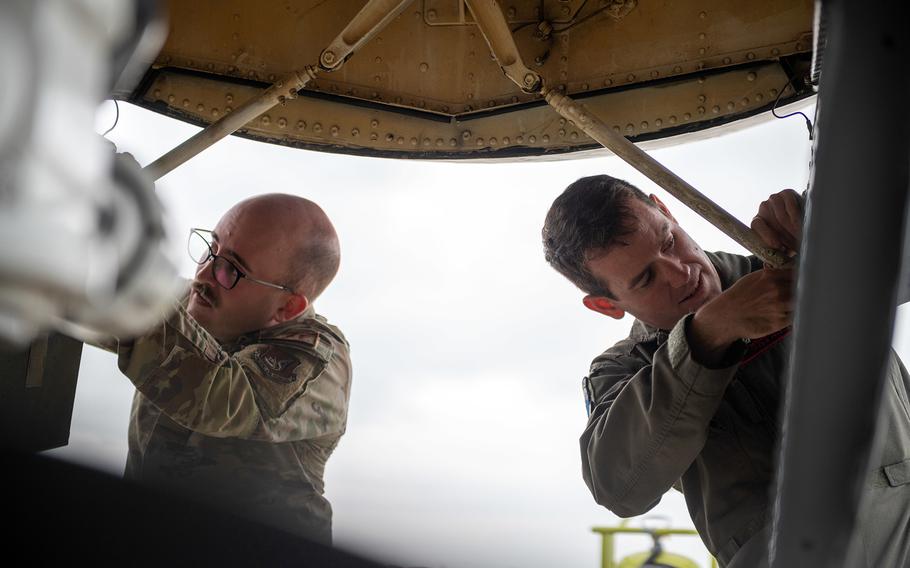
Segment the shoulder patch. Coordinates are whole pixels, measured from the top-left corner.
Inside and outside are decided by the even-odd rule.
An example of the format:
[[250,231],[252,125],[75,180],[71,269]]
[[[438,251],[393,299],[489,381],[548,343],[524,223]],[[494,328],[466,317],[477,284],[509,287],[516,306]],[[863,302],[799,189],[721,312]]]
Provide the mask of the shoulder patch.
[[295,382],[298,378],[296,372],[301,360],[279,346],[269,345],[254,351],[252,357],[261,371],[263,377],[275,382],[282,384],[289,384]]

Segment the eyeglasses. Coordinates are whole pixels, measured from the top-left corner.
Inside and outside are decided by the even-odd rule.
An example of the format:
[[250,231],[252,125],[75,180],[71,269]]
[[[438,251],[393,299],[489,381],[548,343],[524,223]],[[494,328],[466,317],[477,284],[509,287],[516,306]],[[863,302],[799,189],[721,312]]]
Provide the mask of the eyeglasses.
[[258,284],[286,291],[291,293],[295,293],[292,289],[286,286],[268,282],[250,277],[230,260],[213,252],[210,242],[202,233],[211,235],[213,231],[197,228],[191,228],[188,240],[188,252],[192,260],[201,266],[212,259],[213,261],[211,266],[214,279],[223,288],[229,290],[235,287],[242,277]]

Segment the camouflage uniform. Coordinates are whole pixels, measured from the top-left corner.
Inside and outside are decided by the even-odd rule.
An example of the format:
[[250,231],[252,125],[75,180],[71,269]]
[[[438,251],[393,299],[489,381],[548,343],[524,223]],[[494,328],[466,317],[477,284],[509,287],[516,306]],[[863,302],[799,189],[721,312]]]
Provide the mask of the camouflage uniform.
[[309,307],[298,319],[241,336],[229,345],[221,345],[186,312],[184,301],[166,321],[142,337],[120,344],[117,350],[119,368],[136,386],[129,428],[129,453],[124,477],[167,489],[325,543],[331,543],[331,506],[324,496],[324,466],[345,430],[351,379],[349,347],[342,333]]

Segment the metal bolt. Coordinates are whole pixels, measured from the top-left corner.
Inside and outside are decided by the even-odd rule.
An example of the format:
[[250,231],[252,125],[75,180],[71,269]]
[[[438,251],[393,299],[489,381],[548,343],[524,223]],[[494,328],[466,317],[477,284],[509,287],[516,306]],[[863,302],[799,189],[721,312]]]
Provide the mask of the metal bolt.
[[466,130],[462,132],[461,136],[463,140],[468,140],[471,136],[472,135],[471,131],[467,130]]
[[457,145],[457,141],[455,138],[451,138],[449,141],[449,145],[450,147],[454,147]]
[[669,119],[670,124],[676,124],[677,122],[677,118],[675,115],[671,115],[669,118]]
[[613,84],[613,80],[608,78],[604,82],[604,86],[610,86]]
[[378,56],[374,59],[374,61],[376,64],[380,64],[382,62],[382,58]]
[[749,103],[750,102],[748,97],[743,97],[740,102],[741,105],[743,106],[747,106]]
[[269,115],[263,115],[260,119],[261,124],[266,125],[270,124],[270,119]]
[[687,112],[688,113],[684,113],[683,118],[685,120],[690,120],[691,118],[691,114]]
[[417,146],[419,142],[417,138],[416,137],[412,137],[410,140],[410,144],[413,146]]
[[173,103],[175,101],[175,97],[173,94],[169,94],[167,98],[169,103]]
[[651,76],[652,78],[656,78],[659,76],[659,72],[655,70],[651,72]]
[[640,126],[642,130],[646,130],[649,126],[649,124],[647,121],[643,121]]
[[437,14],[435,10],[429,10],[426,15],[428,20],[431,21],[435,21],[437,17]]
[[428,138],[424,138],[422,142],[424,147],[429,147],[431,143],[431,140]]
[[339,134],[340,130],[339,126],[335,125],[331,126],[330,131],[332,137],[337,137]]
[[322,131],[322,127],[321,123],[315,123],[313,126],[313,130],[314,132],[319,133]]
[[508,17],[511,18],[515,18],[516,14],[516,10],[514,7],[510,7],[507,12]]
[[442,138],[438,138],[435,142],[435,143],[437,147],[441,147],[444,145],[444,141]]
[[542,140],[543,143],[549,143],[550,139],[549,135],[545,135],[547,134],[543,135]]
[[707,17],[707,13],[703,11],[701,13],[700,11],[699,17],[700,19],[704,19]]
[[524,142],[523,136],[520,135],[516,137],[516,143],[521,144]]
[[704,107],[702,106],[698,106],[697,109],[698,114],[705,114],[706,111]]
[[612,127],[615,132],[619,133],[620,131],[620,127],[617,125],[615,125]]
[[277,122],[278,126],[283,129],[287,126],[287,119],[283,117],[280,117]]
[[299,130],[305,130],[307,125],[306,125],[305,121],[299,120],[296,124],[296,128]]
[[663,122],[662,123],[662,119],[658,118],[655,121],[655,126],[657,127],[661,127]]
[[523,79],[525,86],[530,88],[531,87],[535,84],[537,79],[535,75],[531,73],[527,73],[524,77]]
[[771,54],[775,56],[776,56],[780,54],[780,50],[778,48],[774,48],[771,50]]
[[701,84],[705,83],[705,77],[699,77],[698,79],[698,83]]
[[719,113],[720,112],[720,108],[718,105],[714,105],[712,108],[712,112],[715,114]]
[[336,56],[333,51],[327,50],[323,52],[321,59],[324,65],[330,65],[335,62]]
[[702,94],[698,96],[698,101],[702,103],[704,103],[706,100],[706,96]]
[[509,145],[510,143],[510,138],[508,137],[503,137],[502,141],[503,143],[503,145]]
[[426,62],[422,62],[419,66],[419,70],[422,72],[427,72],[429,68],[429,66]]
[[370,134],[370,140],[372,141],[376,141],[378,138],[378,136],[375,132]]
[[395,137],[394,134],[390,133],[387,133],[385,137],[386,142],[390,142],[394,141]]
[[497,144],[497,140],[495,137],[491,137],[489,140],[489,145],[492,146],[496,146]]
[[225,115],[233,111],[232,107],[228,106],[224,108]]
[[232,94],[228,93],[227,95],[226,93],[225,99],[227,103],[232,103],[234,99]]
[[558,131],[558,135],[561,137],[564,137],[566,133],[567,132],[563,129],[561,129]]
[[699,33],[698,38],[701,40],[705,40],[706,38],[706,34],[704,33]]
[[560,118],[559,121],[560,126],[564,126],[566,123],[566,119],[564,118]]
[[589,84],[587,83],[583,83],[581,87],[582,87],[582,90],[587,91],[589,88]]
[[634,125],[630,123],[628,124],[627,124],[625,129],[626,131],[626,132],[630,133],[634,131]]
[[536,136],[532,135],[530,136],[529,137],[529,142],[533,144],[534,143],[536,143]]
[[726,104],[728,110],[732,110],[735,109],[735,103],[734,103],[731,101]]
[[706,49],[703,47],[701,48],[699,48],[699,53],[700,55],[704,55],[706,53]]
[[577,140],[578,137],[578,133],[573,131],[572,133],[571,131],[570,138],[572,140]]
[[761,102],[763,99],[763,94],[761,93],[757,93],[755,96],[756,101]]
[[754,81],[757,77],[756,73],[752,72],[749,72],[747,75],[747,80],[751,82]]
[[631,74],[627,75],[627,80],[630,81],[630,82],[635,80],[635,76],[634,74]]
[[747,60],[754,60],[755,56],[756,55],[752,52],[748,52],[746,56]]
[[374,81],[378,83],[380,83],[382,79],[380,75],[375,75],[374,77]]
[[210,113],[212,117],[218,117],[220,113],[218,109],[216,108],[212,108],[214,109],[211,109]]
[[370,124],[372,128],[374,128],[378,127],[379,123],[380,122],[376,119],[372,119]]
[[396,139],[396,143],[399,145],[403,145],[404,141],[404,138],[400,136]]
[[351,136],[356,138],[357,137],[358,137],[360,133],[359,129],[355,128],[354,127],[351,131]]
[[153,92],[154,97],[156,98],[160,98],[161,94],[161,90],[157,89]]
[[189,107],[191,103],[189,99],[184,99],[182,102],[182,106],[185,108],[189,108]]
[[204,105],[200,103],[200,104],[197,105],[196,110],[199,112],[203,112],[204,110]]
[[562,15],[566,16],[570,14],[570,9],[568,6],[564,6],[561,11]]
[[484,140],[483,142],[483,138],[477,138],[475,142],[476,146],[480,147],[483,146]]
[[723,59],[723,63],[725,64],[729,64],[731,63],[731,59],[730,57],[726,57]]
[[496,102],[492,100],[488,102],[488,107],[492,108],[496,106]]
[[676,73],[680,73],[682,70],[683,69],[679,66],[675,66],[673,69],[673,72]]
[[776,88],[772,88],[769,92],[772,97],[776,97],[778,95],[778,91]]

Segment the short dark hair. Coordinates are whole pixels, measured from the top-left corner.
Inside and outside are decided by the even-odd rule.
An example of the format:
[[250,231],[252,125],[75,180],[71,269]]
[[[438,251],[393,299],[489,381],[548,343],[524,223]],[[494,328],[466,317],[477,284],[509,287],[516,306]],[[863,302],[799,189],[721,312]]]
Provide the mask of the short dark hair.
[[639,189],[623,180],[604,175],[582,177],[570,185],[553,203],[547,214],[542,231],[542,238],[546,261],[584,292],[591,295],[613,297],[605,285],[588,270],[587,263],[590,252],[600,250],[607,251],[618,242],[619,238],[629,234],[635,230],[635,218],[628,205],[629,199],[636,199],[655,207],[654,202]]

